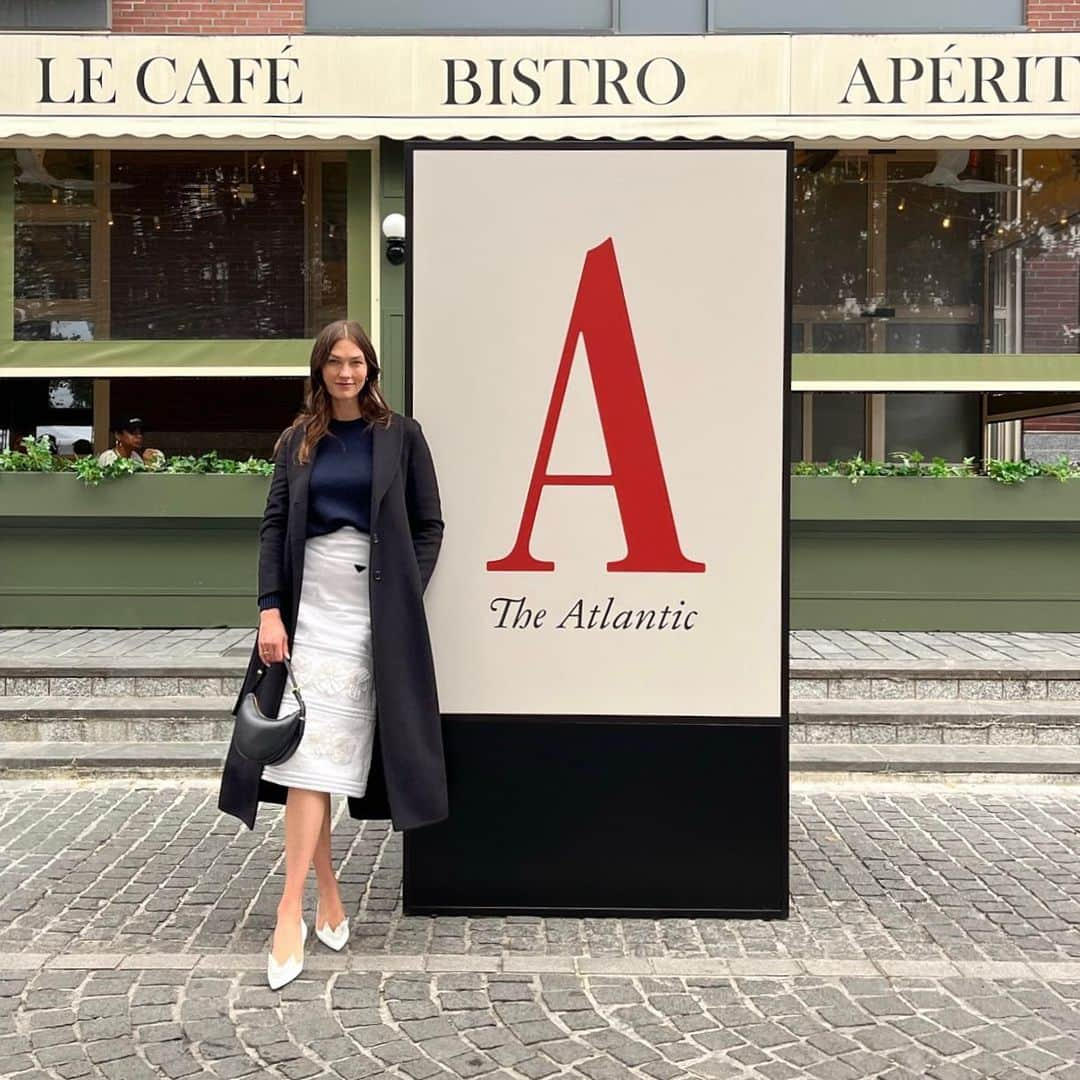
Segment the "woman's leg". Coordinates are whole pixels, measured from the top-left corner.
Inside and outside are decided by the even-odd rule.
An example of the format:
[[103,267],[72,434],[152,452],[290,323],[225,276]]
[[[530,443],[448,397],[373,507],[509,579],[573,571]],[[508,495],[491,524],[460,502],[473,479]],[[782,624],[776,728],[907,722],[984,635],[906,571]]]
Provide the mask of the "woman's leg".
[[274,959],[283,964],[290,954],[299,955],[301,942],[299,923],[306,879],[326,816],[324,793],[305,789],[290,787],[287,796],[285,814],[285,884],[277,909],[277,921],[272,949]]
[[329,793],[325,793],[325,811],[322,828],[313,861],[317,879],[319,902],[318,906],[319,926],[337,927],[345,916],[338,883],[333,868],[331,848],[331,801]]

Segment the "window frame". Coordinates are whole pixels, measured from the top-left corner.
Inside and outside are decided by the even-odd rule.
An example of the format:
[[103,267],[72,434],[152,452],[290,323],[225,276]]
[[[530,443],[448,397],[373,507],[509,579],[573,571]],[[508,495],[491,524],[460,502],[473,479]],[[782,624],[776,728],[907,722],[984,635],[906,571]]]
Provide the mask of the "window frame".
[[328,27],[313,27],[308,14],[314,0],[305,0],[304,7],[305,33],[313,35],[385,36],[432,35],[451,37],[460,36],[525,36],[538,35],[554,37],[593,36],[617,35],[620,31],[620,0],[606,0],[610,10],[610,22],[607,28],[562,29],[545,26],[540,22],[530,27],[516,27],[508,29],[504,27],[467,25],[455,28],[447,28],[433,24],[429,27],[404,27],[400,26],[377,28],[332,26]]
[[[724,0],[706,0],[706,34],[776,34],[781,33],[800,34],[932,34],[954,35],[958,33],[975,34],[1010,33],[1024,32],[1030,28],[1026,20],[1026,2],[1019,0],[1019,22],[1008,25],[970,23],[942,28],[939,24],[923,27],[884,23],[880,24],[862,22],[840,27],[824,28],[811,25],[786,25],[780,26],[770,23],[733,27],[723,25],[718,22],[718,13],[723,11]],[[982,4],[972,3],[973,10],[979,8]]]
[[104,0],[104,22],[95,21],[80,23],[48,24],[28,23],[22,26],[6,25],[0,22],[0,32],[7,33],[35,33],[94,32],[110,32],[112,28],[113,14],[113,5],[112,0]]

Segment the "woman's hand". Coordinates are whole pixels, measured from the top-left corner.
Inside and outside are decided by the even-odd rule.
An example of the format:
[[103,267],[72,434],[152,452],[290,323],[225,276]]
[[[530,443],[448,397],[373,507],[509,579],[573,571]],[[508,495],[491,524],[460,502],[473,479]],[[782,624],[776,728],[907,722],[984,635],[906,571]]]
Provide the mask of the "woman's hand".
[[271,608],[261,612],[258,639],[259,656],[263,663],[269,665],[290,657],[287,632],[281,617],[279,608]]

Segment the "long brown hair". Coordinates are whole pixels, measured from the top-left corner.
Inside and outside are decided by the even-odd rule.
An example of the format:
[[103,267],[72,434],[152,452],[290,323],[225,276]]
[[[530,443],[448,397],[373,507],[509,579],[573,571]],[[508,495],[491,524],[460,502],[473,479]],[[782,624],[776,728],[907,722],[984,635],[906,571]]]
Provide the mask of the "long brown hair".
[[311,352],[310,369],[303,406],[290,426],[279,437],[274,447],[274,457],[282,443],[296,428],[304,432],[296,458],[301,464],[309,461],[316,445],[327,434],[333,414],[331,397],[325,386],[323,370],[335,344],[343,339],[348,339],[362,350],[367,366],[367,378],[359,394],[361,416],[371,423],[389,427],[393,411],[381,394],[378,386],[381,370],[374,347],[363,327],[354,320],[336,320],[323,328],[316,338]]

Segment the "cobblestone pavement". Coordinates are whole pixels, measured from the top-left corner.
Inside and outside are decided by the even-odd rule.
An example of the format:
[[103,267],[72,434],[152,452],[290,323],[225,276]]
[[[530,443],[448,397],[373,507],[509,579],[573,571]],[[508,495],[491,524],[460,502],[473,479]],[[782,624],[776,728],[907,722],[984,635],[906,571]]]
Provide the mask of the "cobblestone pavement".
[[[517,1080],[561,1076],[598,1080],[733,1077],[850,1080],[865,1077],[964,1080],[1042,1076],[1080,1079],[1080,792],[1051,786],[795,785],[791,803],[791,917],[787,921],[406,917],[399,908],[401,838],[382,824],[353,822],[335,797],[334,855],[354,935],[342,955],[309,938],[304,973],[279,992],[265,987],[265,957],[282,880],[282,810],[264,803],[255,832],[216,811],[217,783],[192,781],[64,782],[0,782],[0,1077],[318,1076]],[[313,916],[313,881],[305,913]]]
[[[819,630],[801,630],[790,633],[790,655],[793,660],[869,661],[937,660],[1022,662],[1027,661],[1073,663],[1080,661],[1080,633],[987,633]],[[179,659],[227,655],[248,658],[255,630],[246,628],[124,630],[72,628],[62,630],[0,629],[0,658],[98,659],[112,655],[134,659],[163,654]]]

